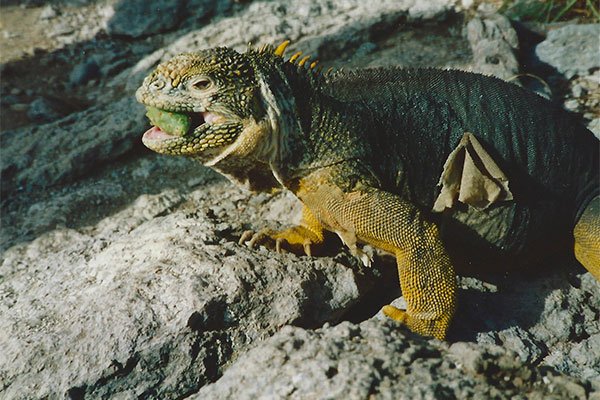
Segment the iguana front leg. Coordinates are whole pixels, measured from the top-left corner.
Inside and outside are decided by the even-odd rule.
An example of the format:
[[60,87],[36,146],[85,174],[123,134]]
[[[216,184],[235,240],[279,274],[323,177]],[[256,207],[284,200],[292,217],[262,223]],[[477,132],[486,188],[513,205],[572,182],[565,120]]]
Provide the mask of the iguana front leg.
[[424,218],[415,206],[396,195],[374,188],[366,188],[348,193],[344,193],[334,185],[326,185],[321,184],[318,189],[303,193],[299,193],[301,198],[322,221],[327,228],[337,232],[342,239],[351,246],[354,238],[395,254],[397,260],[400,282],[408,310],[402,311],[390,306],[385,306],[383,312],[392,318],[406,324],[412,330],[418,333],[444,339],[455,310],[457,285],[455,274],[449,257],[443,245],[436,225]]
[[277,253],[281,252],[281,247],[284,242],[293,248],[298,249],[302,249],[307,256],[312,256],[312,246],[322,243],[324,240],[323,227],[312,213],[308,207],[303,206],[302,213],[302,219],[299,225],[283,231],[277,231],[267,228],[261,230],[257,232],[250,230],[244,232],[239,241],[239,245],[248,241],[248,246],[253,247],[267,236],[275,241],[275,246]]

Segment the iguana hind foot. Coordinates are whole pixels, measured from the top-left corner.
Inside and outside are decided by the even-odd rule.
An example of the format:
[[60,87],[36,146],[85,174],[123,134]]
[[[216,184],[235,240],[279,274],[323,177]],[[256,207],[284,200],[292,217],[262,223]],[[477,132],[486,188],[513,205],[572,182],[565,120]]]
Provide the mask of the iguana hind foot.
[[445,318],[435,319],[426,319],[416,318],[407,313],[405,310],[401,310],[391,305],[385,305],[382,309],[383,314],[390,318],[391,318],[406,325],[411,331],[426,335],[430,335],[442,340],[443,340],[450,320]]

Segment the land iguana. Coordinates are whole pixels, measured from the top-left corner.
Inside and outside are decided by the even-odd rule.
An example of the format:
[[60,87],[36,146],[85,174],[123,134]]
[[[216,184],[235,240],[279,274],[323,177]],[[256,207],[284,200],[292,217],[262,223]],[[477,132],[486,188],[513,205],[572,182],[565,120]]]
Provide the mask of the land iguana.
[[153,127],[143,134],[143,144],[159,153],[192,157],[253,191],[272,191],[282,187],[292,191],[303,204],[301,225],[281,232],[266,230],[242,235],[240,241],[252,246],[268,236],[275,240],[277,251],[283,246],[297,246],[310,256],[312,245],[323,243],[325,230],[336,232],[352,253],[368,266],[372,260],[356,244],[366,243],[395,254],[406,311],[385,305],[382,312],[418,333],[444,339],[456,307],[456,266],[527,263],[562,243],[571,245],[578,260],[600,281],[600,213],[599,140],[568,113],[535,93],[492,77],[455,70],[379,68],[324,74],[298,52],[286,60],[283,56],[288,41],[278,47],[266,46],[241,53],[222,47],[179,55],[158,66],[144,81],[136,94],[137,100],[146,105]]

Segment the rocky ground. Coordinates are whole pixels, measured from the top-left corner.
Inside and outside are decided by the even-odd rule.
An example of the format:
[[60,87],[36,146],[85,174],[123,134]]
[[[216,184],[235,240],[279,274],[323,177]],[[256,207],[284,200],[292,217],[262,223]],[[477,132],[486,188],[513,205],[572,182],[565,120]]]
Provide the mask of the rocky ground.
[[568,255],[551,258],[534,271],[460,278],[460,308],[446,342],[419,337],[377,313],[383,304],[402,301],[393,259],[376,253],[373,269],[362,268],[334,238],[324,256],[310,257],[276,253],[265,247],[252,250],[236,243],[244,229],[277,228],[292,223],[299,204],[287,193],[272,195],[247,193],[195,162],[152,154],[139,143],[147,124],[142,107],[131,97],[144,76],[159,62],[181,52],[224,44],[243,51],[248,42],[276,44],[291,38],[291,51],[302,50],[328,66],[351,68],[385,65],[450,67],[483,72],[519,82],[564,104],[600,136],[600,25],[573,21],[549,24],[511,22],[484,2],[444,0],[386,0],[368,4],[361,0],[238,1],[115,0],[7,1],[0,6],[1,171],[0,364],[0,399],[160,399],[281,398],[312,399],[555,398],[600,399],[600,284]]

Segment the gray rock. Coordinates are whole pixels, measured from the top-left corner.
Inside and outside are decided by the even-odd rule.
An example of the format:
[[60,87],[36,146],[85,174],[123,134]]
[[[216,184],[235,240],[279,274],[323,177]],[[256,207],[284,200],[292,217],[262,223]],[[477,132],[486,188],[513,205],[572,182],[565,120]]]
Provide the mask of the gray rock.
[[576,111],[581,107],[580,102],[576,99],[570,99],[564,102],[564,106],[567,110],[572,111]]
[[571,89],[571,92],[574,98],[579,98],[584,94],[584,90],[580,84],[576,83],[576,85],[575,83]]
[[59,15],[60,15],[60,10],[54,6],[52,5],[46,5],[48,6],[44,7],[40,14],[40,19],[45,20],[52,19]]
[[90,59],[75,66],[69,75],[69,83],[72,85],[83,85],[93,79],[97,79],[100,75],[100,68],[97,62],[93,59]]
[[141,60],[124,76],[118,76],[117,79],[126,79],[128,89],[135,89],[146,74],[157,64],[183,52],[218,46],[229,46],[241,51],[245,50],[250,42],[257,44],[267,43],[278,44],[287,39],[293,40],[288,50],[290,54],[300,48],[314,59],[328,59],[335,54],[368,41],[374,25],[391,30],[396,28],[398,21],[414,22],[432,18],[443,19],[453,8],[453,0],[438,0],[431,2],[424,2],[413,0],[381,0],[376,7],[359,0],[349,0],[341,2],[333,2],[325,0],[300,0],[298,1],[266,2],[253,2],[245,9],[237,15],[217,20],[211,24],[183,36],[168,46],[157,51]]
[[335,326],[309,331],[299,328],[287,327],[243,355],[231,366],[217,382],[207,385],[189,399],[307,399],[363,399],[373,397],[388,399],[491,398],[510,399],[517,395],[539,398],[550,395],[573,399],[586,394],[585,383],[554,373],[523,364],[515,355],[496,346],[477,346],[465,343],[457,343],[448,348],[438,341],[428,341],[391,322],[370,320],[357,325],[345,322]]
[[100,75],[107,77],[113,76],[117,74],[129,66],[130,62],[126,59],[122,59],[114,62],[103,65],[100,69]]
[[0,104],[4,107],[9,107],[12,105],[19,104],[22,102],[18,95],[21,93],[12,94],[11,92],[11,94],[0,97]]
[[122,0],[114,5],[114,16],[109,20],[107,28],[108,33],[114,35],[122,35],[136,38],[169,31],[175,29],[182,20],[185,2],[177,0],[161,0],[157,1],[131,0]]
[[599,50],[600,24],[585,24],[581,25],[569,25],[550,31],[546,39],[535,47],[534,52],[535,56],[542,62],[549,65],[568,79],[576,75],[583,76],[588,75],[591,69],[600,68],[600,54]]
[[519,73],[519,64],[515,54],[519,47],[518,38],[516,32],[512,27],[509,20],[505,17],[498,14],[486,17],[485,19],[475,18],[470,21],[467,25],[467,36],[473,53],[474,71],[489,75],[493,75],[506,80],[514,76]]
[[51,24],[51,28],[48,33],[48,38],[54,38],[68,35],[72,34],[76,31],[76,27],[72,25],[69,21],[64,21],[60,22]]
[[[210,0],[188,0],[186,3],[186,14],[190,17],[192,17],[187,19],[196,23],[211,14],[214,13],[218,15],[230,9],[232,5],[232,0],[222,0],[217,2]],[[198,28],[198,25],[195,25],[196,29]]]
[[39,123],[47,123],[58,119],[68,114],[70,110],[67,105],[55,99],[47,97],[40,97],[31,102],[27,114],[28,117],[31,121]]
[[[170,34],[143,41],[112,37],[110,46],[96,50],[106,37],[86,44],[104,76],[113,75],[137,57],[144,59],[115,77],[109,86],[90,87],[109,105],[99,105],[51,123],[2,132],[2,217],[0,270],[0,398],[20,399],[39,398],[252,398],[255,394],[326,398],[473,398],[599,398],[600,380],[597,349],[600,330],[600,287],[593,277],[570,262],[553,259],[540,275],[513,274],[460,280],[459,307],[446,344],[415,335],[386,318],[371,319],[385,303],[402,304],[393,260],[376,254],[373,269],[362,269],[334,240],[324,256],[312,258],[276,253],[262,246],[252,250],[235,243],[244,229],[281,228],[299,214],[299,203],[290,194],[251,194],[231,186],[221,177],[187,159],[147,154],[138,141],[148,123],[130,94],[154,65],[180,52],[225,44],[244,51],[249,40],[256,44],[294,40],[287,55],[300,49],[332,66],[399,65],[450,66],[472,69],[488,54],[518,47],[505,21],[491,17],[479,21],[477,37],[489,42],[472,61],[459,19],[445,19],[455,1],[386,0],[376,3],[318,0],[251,2],[244,4],[192,0],[184,3],[184,17],[163,12],[113,24],[126,32],[143,35],[154,29],[185,29],[186,36]],[[108,2],[85,19],[80,13],[58,15],[55,32],[76,30],[69,40],[80,40],[103,25],[111,10]],[[119,3],[124,15],[151,5]],[[83,64],[84,56],[66,51],[63,56],[73,65]],[[14,95],[26,98],[36,94],[28,88]],[[170,44],[149,54],[160,41]],[[143,28],[149,20],[158,25]]]
[[588,125],[588,130],[589,128],[600,141],[600,118],[594,118]]
[[64,118],[48,124],[22,128],[2,133],[3,156],[0,161],[2,166],[2,192],[6,195],[20,186],[25,189],[44,188],[54,184],[67,182],[88,172],[109,161],[117,158],[131,149],[138,140],[143,128],[147,123],[144,116],[144,108],[129,97],[106,106],[97,106],[81,112],[71,114]]
[[511,327],[507,329],[499,332],[487,333],[494,338],[493,340],[485,339],[485,335],[478,337],[478,343],[495,344],[516,352],[523,361],[529,364],[537,364],[547,353],[547,349],[544,344],[540,342],[530,333],[519,327]]
[[175,212],[160,218],[163,213],[183,200],[180,194],[167,192],[156,196],[144,196],[123,212],[100,222],[92,235],[69,229],[57,229],[24,246],[16,246],[5,252],[0,285],[0,331],[9,334],[0,336],[3,353],[0,363],[4,399],[59,397],[126,398],[132,393],[146,393],[153,398],[178,398],[217,378],[221,367],[237,352],[243,351],[248,344],[268,336],[287,323],[318,326],[327,320],[335,320],[357,301],[366,282],[347,267],[326,259],[295,258],[254,251],[225,240],[216,233],[221,230],[212,219],[201,213]]

